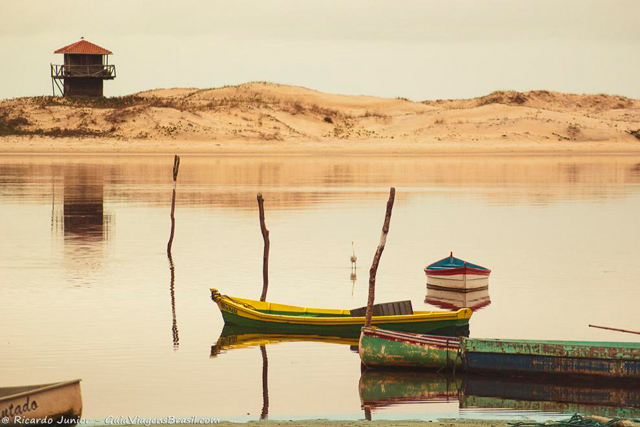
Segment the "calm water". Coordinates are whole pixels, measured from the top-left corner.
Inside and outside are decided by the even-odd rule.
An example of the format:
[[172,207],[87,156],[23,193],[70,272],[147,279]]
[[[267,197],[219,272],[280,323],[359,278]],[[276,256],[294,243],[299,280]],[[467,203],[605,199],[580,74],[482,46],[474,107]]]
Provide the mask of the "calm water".
[[[420,374],[361,374],[359,359],[346,343],[268,338],[224,333],[221,315],[209,297],[209,286],[231,295],[258,299],[261,291],[262,240],[259,229],[256,193],[264,194],[271,249],[269,300],[316,307],[353,308],[366,304],[368,269],[379,238],[389,186],[398,190],[387,246],[377,275],[377,302],[411,298],[415,309],[438,309],[425,303],[424,265],[454,252],[456,256],[491,267],[490,304],[473,314],[471,336],[620,341],[632,341],[634,336],[588,328],[589,323],[639,330],[640,270],[640,157],[223,157],[183,156],[177,189],[176,230],[173,251],[175,278],[173,289],[166,252],[172,184],[170,156],[5,156],[0,159],[0,275],[2,308],[0,318],[0,377],[4,386],[82,378],[84,416],[208,416],[236,420],[257,419],[268,410],[268,418],[362,418],[371,410],[373,419],[499,416],[540,416],[586,408],[605,413],[587,400],[561,405],[551,402],[513,400],[508,390],[538,390],[535,384],[502,385],[503,393],[477,379]],[[626,405],[640,407],[638,391],[616,391]],[[549,386],[577,396],[592,393],[566,383]],[[352,279],[349,259],[353,240],[358,258],[357,278]],[[268,388],[268,406],[262,393]]]

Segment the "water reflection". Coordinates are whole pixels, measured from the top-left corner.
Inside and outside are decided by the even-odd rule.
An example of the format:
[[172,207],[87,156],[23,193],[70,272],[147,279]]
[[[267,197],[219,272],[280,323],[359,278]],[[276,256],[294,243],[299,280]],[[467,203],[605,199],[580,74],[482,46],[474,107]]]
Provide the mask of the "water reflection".
[[463,292],[450,291],[428,287],[427,288],[427,292],[424,302],[446,310],[457,310],[463,308],[469,308],[476,311],[489,306],[491,302],[488,289],[476,290],[477,291]]
[[235,349],[242,349],[256,347],[260,348],[262,360],[262,398],[263,400],[260,418],[262,420],[268,419],[269,407],[268,361],[267,349],[267,345],[297,342],[315,342],[337,344],[342,344],[351,348],[355,345],[357,353],[358,338],[346,338],[327,336],[308,335],[300,334],[287,334],[269,333],[253,328],[249,328],[237,326],[229,326],[225,325],[219,338],[215,344],[211,347],[210,358],[215,358],[219,355]]
[[65,268],[84,282],[81,272],[88,269],[93,270],[101,268],[106,242],[111,239],[115,225],[115,216],[105,209],[104,194],[104,177],[102,169],[88,165],[76,165],[55,172],[62,175],[51,181],[51,227],[53,238],[58,238],[63,242],[64,264]]
[[[224,321],[205,294],[209,286],[219,286],[232,295],[257,295],[261,281],[260,257],[263,249],[255,216],[255,194],[260,191],[268,200],[274,245],[270,268],[274,275],[270,299],[284,303],[328,307],[358,307],[366,302],[367,265],[378,243],[379,214],[390,184],[398,187],[397,215],[381,265],[379,301],[410,299],[415,308],[425,300],[423,260],[446,245],[483,260],[501,274],[492,279],[491,306],[472,318],[474,334],[482,336],[608,341],[614,333],[587,328],[588,323],[611,324],[611,307],[616,307],[616,327],[635,329],[640,288],[628,285],[640,274],[637,213],[640,206],[640,169],[638,157],[609,156],[555,157],[369,157],[185,156],[176,201],[179,215],[171,265],[166,253],[172,192],[171,156],[3,156],[0,160],[0,209],[3,213],[0,270],[7,301],[0,326],[5,383],[54,381],[60,378],[83,377],[86,382],[87,417],[134,414],[149,416],[189,415],[246,416],[246,400],[254,403],[256,419],[264,402],[261,393],[261,343],[268,354],[268,418],[335,416],[362,417],[357,386],[360,375],[358,356],[348,350],[347,343],[331,345],[331,337],[277,336],[243,332],[214,338]],[[378,417],[410,412],[423,419],[438,411],[445,417],[459,415],[455,401],[442,405],[390,405]],[[361,286],[355,287],[346,264],[351,240],[358,241]],[[59,307],[73,307],[74,316],[60,316]],[[214,343],[214,359],[203,358],[198,348],[208,352]],[[86,219],[72,203],[85,204]],[[252,348],[215,357],[243,345]],[[211,388],[212,383],[229,384],[222,388]],[[177,400],[174,389],[186,390]],[[176,353],[169,341],[181,345]]]
[[459,402],[460,409],[470,411],[480,411],[489,409],[537,411],[546,413],[596,415],[610,417],[622,417],[633,418],[640,415],[640,390],[632,384],[588,382],[584,383],[576,383],[566,379],[549,379],[497,378],[466,374],[457,376],[449,374],[447,375],[431,372],[395,371],[379,371],[367,370],[361,374],[359,387],[362,409],[372,412],[390,406],[412,403],[426,403]]
[[170,270],[170,298],[172,314],[172,333],[174,350],[177,350],[179,346],[179,334],[177,322],[176,308],[175,297],[175,267],[171,253],[167,253],[168,258]]
[[62,214],[63,218],[62,226],[65,240],[72,242],[82,242],[86,243],[101,242],[108,239],[113,225],[113,216],[104,212],[104,187],[102,170],[85,166],[80,167],[64,170],[64,178]]
[[218,340],[211,348],[210,357],[214,358],[221,354],[234,349],[247,348],[259,346],[291,342],[312,342],[351,345],[357,346],[359,337],[353,337],[323,336],[308,334],[294,334],[272,333],[262,329],[248,328],[246,327],[225,325]]
[[[543,206],[555,201],[576,199],[603,200],[626,193],[626,185],[640,183],[638,160],[631,156],[587,156],[577,157],[525,156],[519,157],[483,156],[481,163],[474,157],[437,156],[425,157],[397,157],[390,161],[388,157],[364,156],[331,157],[223,156],[190,156],[188,166],[181,173],[182,190],[178,200],[184,205],[215,206],[246,210],[255,208],[255,192],[262,192],[273,210],[307,207],[352,200],[356,197],[361,201],[377,199],[391,184],[409,191],[413,188],[428,189],[457,188],[468,194],[473,189],[482,189],[481,195],[495,203],[506,204],[532,203]],[[78,168],[103,174],[109,196],[119,200],[164,205],[167,196],[162,185],[171,181],[171,163],[169,156],[81,157],[12,156],[3,158],[0,164],[0,196],[40,199],[50,195],[42,187],[31,185],[34,180],[47,179],[58,174],[60,169]],[[406,190],[398,193],[400,203],[409,196]]]
[[464,380],[460,395],[460,408],[481,408],[486,409],[505,408],[515,410],[567,413],[579,413],[585,415],[596,415],[608,417],[627,417],[634,418],[640,416],[640,390],[636,384],[628,384],[617,382],[575,382],[569,379],[543,379],[539,380],[514,378],[510,379],[496,379],[491,377],[475,376],[467,376]]
[[261,420],[264,420],[268,418],[269,404],[268,381],[268,359],[267,355],[266,346],[264,345],[260,345],[260,349],[262,358],[262,388],[263,404],[260,417]]
[[450,375],[446,375],[433,372],[365,370],[360,377],[359,390],[362,408],[371,410],[397,404],[414,403],[437,403],[458,401],[458,391],[462,381]]

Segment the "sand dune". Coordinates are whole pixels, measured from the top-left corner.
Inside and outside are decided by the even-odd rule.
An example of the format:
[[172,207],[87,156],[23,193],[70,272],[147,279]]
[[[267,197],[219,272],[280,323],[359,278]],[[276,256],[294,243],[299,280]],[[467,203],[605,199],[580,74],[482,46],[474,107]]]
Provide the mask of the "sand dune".
[[517,92],[503,91],[472,99],[414,102],[409,100],[327,94],[305,88],[267,83],[249,83],[243,85],[211,89],[160,89],[123,97],[84,100],[46,97],[19,98],[0,102],[0,151],[45,152],[57,151],[208,152],[375,152],[387,153],[470,152],[558,152],[640,152],[640,101],[619,96],[565,94],[546,91]]

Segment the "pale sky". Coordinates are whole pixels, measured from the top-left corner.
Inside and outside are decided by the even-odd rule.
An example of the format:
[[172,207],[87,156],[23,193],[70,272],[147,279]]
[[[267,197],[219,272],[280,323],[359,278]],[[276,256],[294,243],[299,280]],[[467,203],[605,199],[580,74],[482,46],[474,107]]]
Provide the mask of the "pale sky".
[[154,88],[179,87],[207,88],[253,81],[264,81],[303,86],[331,93],[409,98],[415,100],[476,97],[498,90],[525,90],[543,89],[575,93],[608,93],[640,98],[640,0],[424,0],[418,1],[334,0],[243,0],[215,1],[118,0],[102,1],[72,0],[0,0],[0,54],[2,59],[0,98],[51,94],[50,63],[62,63],[62,56],[51,53],[56,49],[79,40],[81,36],[114,52],[109,61],[117,66],[117,79],[105,83],[106,96],[123,95]]

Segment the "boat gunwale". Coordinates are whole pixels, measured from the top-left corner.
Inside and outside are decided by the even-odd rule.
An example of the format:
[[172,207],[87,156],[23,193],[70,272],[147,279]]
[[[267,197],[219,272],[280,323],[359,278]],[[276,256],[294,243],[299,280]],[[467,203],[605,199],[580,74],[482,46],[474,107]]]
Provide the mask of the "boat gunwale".
[[362,331],[362,336],[398,342],[401,343],[426,345],[436,347],[448,349],[459,349],[461,341],[460,338],[439,336],[424,334],[417,334],[395,331],[374,327],[368,328],[363,326]]
[[[47,391],[53,390],[67,385],[78,384],[83,380],[80,379],[71,380],[54,383],[44,384],[38,384],[31,386],[22,386],[25,387],[34,387],[34,388],[15,394],[5,396],[0,398],[0,403],[9,400],[26,396]],[[6,388],[12,388],[11,386]]]
[[[298,315],[280,315],[264,313],[254,308],[247,308],[242,301],[236,301],[231,297],[224,295],[219,295],[215,301],[218,306],[221,310],[220,303],[228,304],[237,310],[237,315],[241,316],[241,311],[244,315],[241,317],[251,316],[257,320],[266,321],[274,323],[314,324],[327,325],[356,325],[364,323],[365,317],[363,316],[356,317],[348,316],[329,316],[321,317]],[[429,321],[440,321],[469,320],[472,314],[472,310],[465,308],[453,311],[434,311],[416,312],[410,315],[372,316],[377,323],[400,323],[407,322],[411,323]],[[237,298],[246,301],[250,301],[258,303],[258,301]],[[304,307],[289,306],[293,308],[308,309]],[[218,289],[211,288],[212,293]],[[320,312],[324,309],[314,309]]]
[[[430,272],[447,271],[459,269],[463,271],[463,275],[465,270],[477,271],[479,273],[485,275],[489,275],[491,272],[491,270],[485,267],[478,264],[470,263],[462,259],[453,257],[453,255],[444,258],[430,264],[425,267],[424,271],[428,273]],[[441,267],[437,265],[445,261],[454,259],[459,260],[464,264],[459,266],[455,265]]]
[[[517,356],[538,357],[549,357],[569,359],[585,359],[640,362],[640,343],[630,342],[607,342],[552,340],[531,340],[463,338],[461,344],[463,354],[470,353],[495,354],[501,357]],[[588,352],[581,353],[586,348]]]

